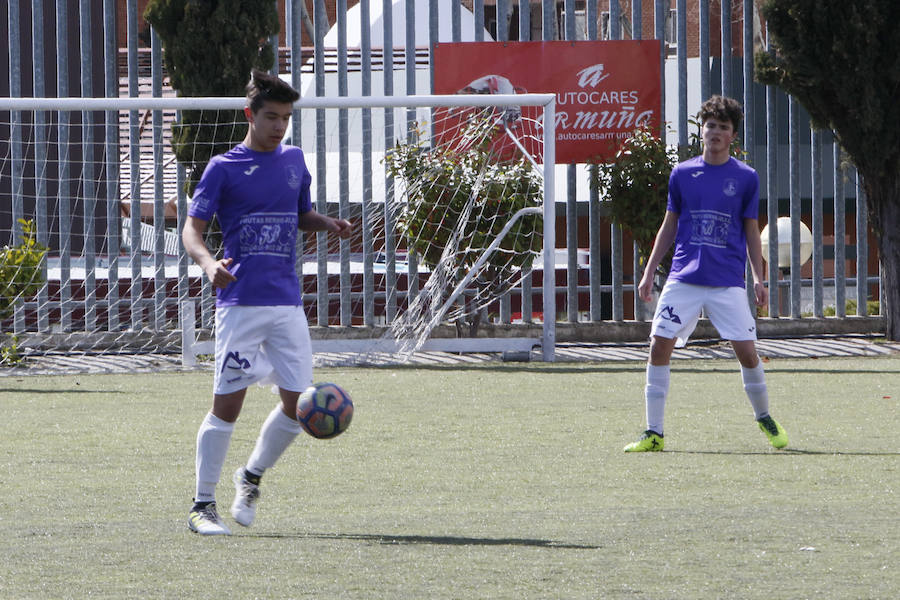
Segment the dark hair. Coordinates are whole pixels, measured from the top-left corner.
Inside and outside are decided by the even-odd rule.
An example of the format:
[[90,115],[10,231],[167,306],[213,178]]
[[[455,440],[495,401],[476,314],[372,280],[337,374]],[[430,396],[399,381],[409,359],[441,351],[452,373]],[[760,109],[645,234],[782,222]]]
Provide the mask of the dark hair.
[[733,126],[733,130],[737,131],[743,118],[743,113],[741,105],[737,100],[729,97],[718,95],[714,95],[701,105],[699,113],[701,123],[704,123],[707,119],[712,118],[721,121],[730,121]]
[[271,101],[291,104],[299,99],[300,95],[296,90],[277,76],[254,68],[251,74],[251,78],[246,87],[246,95],[251,112],[255,113],[262,107],[264,102]]

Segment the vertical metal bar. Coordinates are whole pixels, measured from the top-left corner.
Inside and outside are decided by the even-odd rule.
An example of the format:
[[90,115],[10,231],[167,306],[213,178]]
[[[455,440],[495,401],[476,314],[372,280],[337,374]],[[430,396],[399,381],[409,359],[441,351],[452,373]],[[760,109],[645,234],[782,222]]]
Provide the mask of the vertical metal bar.
[[497,35],[497,41],[509,41],[509,0],[497,0],[496,7]]
[[451,33],[453,42],[461,42],[461,0],[452,0],[451,7]]
[[[405,66],[406,82],[406,92],[407,96],[416,94],[416,42],[415,19],[415,0],[406,0],[405,25],[405,52],[406,62]],[[407,256],[408,268],[407,299],[410,303],[418,296],[419,292],[418,257],[416,253],[409,250]],[[416,126],[416,112],[414,108],[409,108],[406,115],[406,131],[407,139],[414,134]]]
[[[338,112],[339,166],[339,217],[345,219],[349,217],[349,132],[348,109],[342,107]],[[351,325],[352,318],[349,241],[343,238],[339,240],[340,277],[340,324],[345,327]],[[336,22],[338,34],[338,95],[345,98],[348,94],[347,37],[346,0],[338,0],[336,7]]]
[[[362,122],[362,199],[363,275],[363,324],[368,327],[374,326],[374,254],[373,243],[374,231],[373,212],[372,129],[372,108],[363,108],[361,112]],[[361,26],[361,91],[363,96],[371,96],[372,81],[371,74],[371,41],[369,0],[360,0]]]
[[[164,329],[165,319],[166,286],[164,246],[165,248],[164,179],[163,115],[161,110],[153,110],[152,116],[153,162],[154,195],[153,210],[154,256],[154,329],[159,330]],[[151,59],[152,97],[162,97],[162,43],[155,31],[151,30]]]
[[530,0],[526,1],[520,0],[519,9],[519,41],[531,41],[531,22],[530,18],[531,14],[531,5]]
[[[72,204],[70,175],[71,167],[69,154],[70,146],[70,111],[60,109],[58,116],[57,154],[58,158],[58,198],[60,273],[60,326],[63,331],[70,331],[72,323],[71,240]],[[68,65],[68,9],[66,0],[57,0],[56,41],[57,76],[57,96],[66,98],[69,94]]]
[[[35,228],[37,241],[47,247],[50,243],[50,235],[48,226],[47,191],[47,179],[49,126],[46,111],[35,111],[33,123],[34,131]],[[40,98],[46,95],[44,44],[45,40],[43,23],[44,17],[43,0],[32,0],[32,35],[33,91],[35,97]],[[48,266],[45,259],[41,266],[41,277],[44,282],[37,294],[38,309],[37,316],[37,328],[42,332],[49,330],[49,315]]]
[[619,0],[609,0],[609,40],[620,40],[622,28],[621,25],[621,13]]
[[642,29],[643,25],[642,12],[642,4],[641,0],[632,0],[631,5],[631,20],[632,26],[631,37],[635,40],[639,40],[643,38],[643,33]]
[[683,152],[688,144],[688,123],[687,78],[687,11],[686,0],[677,0],[677,53],[678,75],[678,110],[677,123],[679,148]]
[[[12,228],[14,243],[19,243],[23,240],[24,230],[19,220],[24,218],[23,175],[23,167],[24,161],[22,143],[22,111],[10,111],[10,144],[11,176]],[[18,0],[9,0],[8,5],[9,63],[9,85],[10,97],[22,97],[20,46],[21,48],[20,21],[20,9]],[[14,308],[14,333],[21,333],[26,329],[22,299],[17,299]]]
[[721,63],[722,93],[726,96],[733,97],[732,72],[732,42],[731,19],[731,0],[721,0],[721,10],[720,14],[721,20]]
[[[781,290],[778,286],[779,275],[778,262],[778,234],[777,229],[778,207],[777,170],[777,125],[776,121],[777,93],[775,86],[769,85],[766,89],[766,106],[767,128],[766,151],[766,177],[768,240],[768,257],[764,257],[768,266],[769,298],[768,312],[770,317],[779,317],[779,311]],[[767,51],[773,55],[775,51],[767,30],[766,36],[767,42]]]
[[475,30],[474,34],[475,40],[479,42],[484,41],[484,0],[474,0],[473,4],[474,24]]
[[[289,51],[291,68],[290,73],[292,87],[296,90],[302,90],[302,70],[300,66],[303,60],[302,51],[302,28],[301,23],[305,9],[305,0],[290,0],[286,7],[288,27]],[[302,298],[304,283],[304,275],[303,271],[306,236],[303,231],[298,231],[295,247],[296,255],[295,270],[299,279]],[[291,127],[291,137],[293,145],[302,147],[302,121],[301,112],[296,106],[292,112]]]
[[[327,161],[326,114],[325,109],[316,108],[316,211],[322,214],[327,214]],[[317,286],[316,312],[318,325],[324,327],[329,325],[329,289],[327,232],[316,232]],[[315,43],[315,53],[314,57],[316,98],[325,96],[325,55],[324,38],[327,31],[328,21],[324,0],[315,0],[314,11]]]
[[[120,241],[119,232],[119,132],[118,111],[112,110],[105,112],[105,152],[106,218],[108,270],[107,279],[107,330],[114,331],[119,329],[119,281],[118,274]],[[104,0],[104,40],[105,96],[111,98],[118,97],[118,51],[115,0]]]
[[[567,290],[566,294],[567,304],[567,321],[575,324],[578,320],[578,277],[579,273],[578,256],[577,213],[578,209],[577,200],[576,165],[570,163],[566,168],[567,195],[566,200],[566,235],[567,263],[566,274]],[[575,13],[575,0],[565,0],[565,39],[572,41],[576,40]],[[611,21],[618,23],[618,0],[610,0]],[[614,32],[618,33],[619,29],[615,27]]]
[[[601,224],[599,186],[592,183],[589,193],[588,215],[589,225],[589,260],[590,320],[594,322],[602,320],[602,302],[601,281],[602,265],[600,231]],[[587,40],[596,40],[598,36],[598,0],[589,0],[586,2]],[[598,182],[599,170],[597,165],[590,165],[590,182]]]
[[835,316],[841,318],[846,316],[846,214],[845,187],[845,173],[842,163],[843,156],[839,142],[835,136],[832,150],[834,167],[833,182],[834,195],[833,199],[834,211],[833,233],[834,237],[834,250]]
[[[274,63],[270,71],[274,75],[278,75],[280,70],[280,43],[278,30],[271,35],[268,40],[273,49],[275,58]],[[273,9],[277,15],[278,14],[279,8],[279,0],[270,0],[273,4]]]
[[[743,146],[747,162],[755,167],[755,111],[753,97],[754,74],[753,59],[753,2],[745,0],[743,4],[742,32],[743,80],[744,129],[743,136]],[[755,296],[752,271],[749,260],[746,267],[746,278],[749,283],[746,288],[749,303],[751,310],[755,311]]]
[[551,125],[544,128],[544,203],[543,211],[544,245],[543,268],[543,312],[542,357],[545,362],[553,362],[555,358],[556,318],[555,279],[555,157],[555,99],[544,107],[543,123]]
[[755,137],[755,112],[753,88],[754,84],[754,49],[753,26],[753,2],[749,0],[743,0],[743,17],[742,22],[743,30],[743,66],[744,126],[744,150],[747,154],[748,162],[753,166],[756,162]]
[[869,297],[868,283],[868,232],[867,201],[862,178],[857,169],[855,176],[857,201],[856,206],[856,286],[857,316],[868,316],[867,302]]
[[[140,115],[136,109],[129,112],[129,144],[130,206],[129,226],[130,232],[130,252],[131,280],[129,292],[131,323],[131,330],[139,330],[142,325],[142,263],[140,235],[141,223],[141,195],[140,152],[141,138]],[[128,0],[127,8],[129,97],[139,97],[138,19],[137,0]]]
[[[10,111],[10,151],[12,186],[11,193],[12,207],[12,230],[15,243],[21,242],[23,235],[23,229],[19,220],[24,218],[23,178],[22,125],[22,111]],[[9,0],[7,8],[8,15],[9,77],[8,77],[10,97],[17,98],[22,96],[21,65],[20,47],[21,43],[20,24],[20,8],[18,0]]]
[[[83,226],[84,286],[85,331],[92,331],[96,329],[97,316],[96,305],[96,272],[95,221],[96,193],[94,149],[94,113],[90,111],[82,111],[81,135],[82,145],[81,151],[82,159],[81,178],[82,194]],[[80,46],[80,73],[82,97],[93,97],[91,0],[80,0],[79,6]]]
[[795,97],[789,96],[789,137],[790,193],[791,247],[790,287],[791,291],[791,318],[798,319],[801,315],[801,287],[800,234],[801,201],[800,194],[800,163],[799,140],[799,105]]
[[823,261],[823,211],[822,174],[822,132],[814,128],[811,132],[812,223],[813,249],[812,255],[813,281],[813,315],[820,318],[824,316],[823,295],[824,268]]
[[[385,251],[385,316],[388,323],[393,322],[397,314],[397,286],[396,253],[397,245],[394,216],[397,206],[394,178],[389,174],[387,163],[384,167],[385,181],[384,219]],[[393,96],[394,90],[393,22],[391,0],[383,0],[383,6],[383,80],[384,96]],[[384,123],[385,151],[394,147],[394,108],[384,108]]]
[[[532,323],[533,319],[533,287],[532,282],[533,270],[531,265],[523,265],[522,270],[521,293],[521,305],[522,321],[525,323]],[[519,41],[530,41],[530,2],[522,2],[519,6]]]
[[558,33],[556,26],[556,2],[552,0],[543,0],[542,5],[542,40],[547,41],[557,39]]
[[700,81],[700,88],[701,102],[709,98],[711,94],[710,73],[710,25],[709,0],[699,0],[699,59]]

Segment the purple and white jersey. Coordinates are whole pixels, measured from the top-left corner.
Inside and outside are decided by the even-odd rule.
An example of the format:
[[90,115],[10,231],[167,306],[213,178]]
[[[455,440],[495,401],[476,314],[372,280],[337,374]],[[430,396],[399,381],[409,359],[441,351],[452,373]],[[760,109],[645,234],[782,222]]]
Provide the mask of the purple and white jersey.
[[744,219],[758,219],[759,201],[759,181],[756,171],[744,163],[732,157],[723,165],[709,165],[699,156],[678,164],[670,175],[667,210],[679,215],[670,279],[697,285],[735,287],[745,287],[746,241]]
[[223,236],[225,257],[234,259],[228,270],[238,279],[223,289],[217,289],[216,306],[258,306],[301,305],[301,297],[297,275],[294,269],[299,215],[311,210],[310,187],[311,179],[301,148],[282,145],[272,152],[257,152],[242,143],[223,154],[213,157],[206,168],[196,189],[189,210],[189,216],[208,221],[216,214]]

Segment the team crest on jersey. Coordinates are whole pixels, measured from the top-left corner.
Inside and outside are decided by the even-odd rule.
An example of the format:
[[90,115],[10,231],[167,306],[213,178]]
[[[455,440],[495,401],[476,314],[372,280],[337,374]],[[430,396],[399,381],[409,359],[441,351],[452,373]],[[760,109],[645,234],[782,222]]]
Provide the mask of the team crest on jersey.
[[727,196],[732,197],[737,194],[737,180],[730,178],[725,180],[723,187],[723,193]]
[[299,189],[301,181],[300,174],[298,168],[294,165],[287,165],[285,168],[287,179],[287,183],[291,189]]

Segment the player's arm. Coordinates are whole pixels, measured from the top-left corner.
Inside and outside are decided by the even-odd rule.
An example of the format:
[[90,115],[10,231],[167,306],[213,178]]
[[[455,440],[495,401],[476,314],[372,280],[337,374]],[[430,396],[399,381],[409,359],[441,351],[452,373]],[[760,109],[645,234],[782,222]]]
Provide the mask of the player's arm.
[[299,229],[312,232],[317,231],[326,231],[334,233],[340,237],[345,238],[351,234],[352,230],[352,224],[348,221],[344,219],[336,219],[319,213],[313,209],[299,214]]
[[212,285],[217,288],[224,288],[231,282],[236,281],[236,277],[227,270],[233,259],[229,258],[217,260],[210,253],[203,239],[203,234],[207,227],[209,221],[189,216],[182,231],[182,240],[186,251],[196,264],[201,267]]
[[677,233],[679,214],[671,211],[667,210],[663,221],[657,233],[653,246],[638,287],[639,298],[648,303],[651,299],[653,280],[657,268],[674,241]]
[[744,227],[747,244],[748,257],[750,262],[751,271],[754,281],[753,285],[757,306],[764,306],[768,301],[769,290],[763,282],[763,269],[761,243],[758,219],[744,218]]

